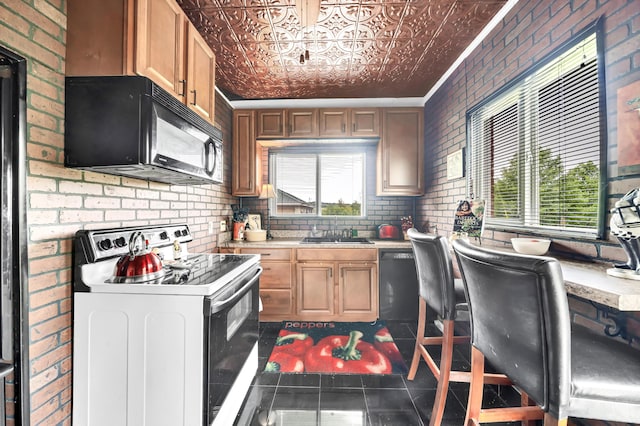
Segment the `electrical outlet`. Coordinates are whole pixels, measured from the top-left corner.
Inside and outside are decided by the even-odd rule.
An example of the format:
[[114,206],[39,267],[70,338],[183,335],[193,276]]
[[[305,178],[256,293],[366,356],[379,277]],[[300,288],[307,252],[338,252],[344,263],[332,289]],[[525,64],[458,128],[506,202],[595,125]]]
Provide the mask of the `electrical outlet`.
[[225,222],[224,220],[220,222],[220,232],[225,232],[227,231],[226,220]]

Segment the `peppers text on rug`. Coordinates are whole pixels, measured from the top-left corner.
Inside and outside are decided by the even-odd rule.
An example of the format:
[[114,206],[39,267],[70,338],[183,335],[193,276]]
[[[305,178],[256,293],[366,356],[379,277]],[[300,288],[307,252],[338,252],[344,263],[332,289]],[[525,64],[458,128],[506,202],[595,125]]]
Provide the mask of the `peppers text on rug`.
[[407,367],[383,320],[371,323],[361,322],[314,322],[284,321],[264,372],[297,373],[365,374],[407,374]]

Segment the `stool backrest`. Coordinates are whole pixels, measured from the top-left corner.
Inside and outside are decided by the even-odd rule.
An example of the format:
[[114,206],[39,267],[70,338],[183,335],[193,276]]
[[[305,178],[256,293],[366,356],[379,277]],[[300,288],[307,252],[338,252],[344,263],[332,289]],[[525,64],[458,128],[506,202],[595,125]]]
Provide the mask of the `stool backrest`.
[[427,303],[434,310],[444,319],[455,319],[456,313],[456,301],[454,289],[454,280],[451,256],[447,240],[441,236],[421,233],[413,227],[406,232],[412,243],[419,284],[419,294]]
[[549,257],[519,255],[482,248],[457,239],[453,244],[463,281],[470,311],[472,343],[498,371],[505,374],[518,386],[527,393],[545,410],[557,411],[559,406],[565,407],[569,398],[571,343],[570,319],[566,292],[559,262]]

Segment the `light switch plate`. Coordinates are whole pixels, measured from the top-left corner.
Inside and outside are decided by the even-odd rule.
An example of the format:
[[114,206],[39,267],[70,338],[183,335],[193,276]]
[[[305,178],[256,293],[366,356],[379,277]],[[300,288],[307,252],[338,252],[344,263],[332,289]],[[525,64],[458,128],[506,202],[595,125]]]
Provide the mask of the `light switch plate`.
[[225,232],[227,231],[226,220],[225,222],[224,220],[220,222],[220,232]]

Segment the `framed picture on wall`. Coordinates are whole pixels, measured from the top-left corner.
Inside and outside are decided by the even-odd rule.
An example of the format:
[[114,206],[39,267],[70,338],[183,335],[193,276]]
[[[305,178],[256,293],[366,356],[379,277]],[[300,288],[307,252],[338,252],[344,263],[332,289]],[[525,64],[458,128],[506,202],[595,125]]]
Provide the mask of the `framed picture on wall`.
[[247,229],[255,230],[259,230],[262,229],[261,226],[261,214],[249,214],[248,216],[248,220],[246,225]]
[[617,142],[618,158],[617,162],[618,168],[618,174],[623,175],[640,174],[640,81],[637,81],[619,89],[617,93],[617,123],[618,127],[617,131],[618,137]]
[[447,180],[455,179],[460,178],[464,176],[464,149],[461,149],[447,156]]

